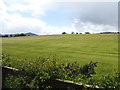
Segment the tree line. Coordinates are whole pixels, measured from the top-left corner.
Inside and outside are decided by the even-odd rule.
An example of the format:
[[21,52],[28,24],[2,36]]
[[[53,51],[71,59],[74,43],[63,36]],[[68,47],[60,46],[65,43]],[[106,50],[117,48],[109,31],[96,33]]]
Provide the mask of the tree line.
[[23,33],[20,34],[10,34],[0,35],[0,37],[13,37],[26,36],[30,36]]
[[[71,32],[71,34],[83,34],[81,33],[75,32]],[[66,32],[62,32],[62,34],[69,34]],[[85,34],[91,34],[89,32],[85,32]]]
[[[99,34],[119,34],[120,32],[99,32],[101,33],[96,33]],[[71,32],[71,34],[83,34],[81,33],[75,32]],[[62,34],[69,34],[66,32],[62,32]],[[90,32],[85,32],[85,34],[90,34]]]

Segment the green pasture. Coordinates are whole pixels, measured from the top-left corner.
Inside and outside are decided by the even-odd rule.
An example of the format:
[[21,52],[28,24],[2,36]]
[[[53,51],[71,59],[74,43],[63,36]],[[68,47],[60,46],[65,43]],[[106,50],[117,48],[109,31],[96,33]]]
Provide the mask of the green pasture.
[[13,37],[3,38],[2,41],[2,52],[5,54],[11,55],[12,56],[17,59],[17,58],[22,59],[33,60],[37,58],[35,57],[42,57],[40,56],[47,57],[56,55],[56,57],[60,58],[61,62],[62,60],[66,60],[65,64],[66,63],[68,62],[72,62],[76,61],[82,65],[83,65],[89,62],[90,61],[98,62],[98,66],[96,69],[97,73],[101,75],[101,74],[112,73],[118,70],[118,34],[71,34],[67,34],[65,35],[45,35],[35,36],[17,37]]

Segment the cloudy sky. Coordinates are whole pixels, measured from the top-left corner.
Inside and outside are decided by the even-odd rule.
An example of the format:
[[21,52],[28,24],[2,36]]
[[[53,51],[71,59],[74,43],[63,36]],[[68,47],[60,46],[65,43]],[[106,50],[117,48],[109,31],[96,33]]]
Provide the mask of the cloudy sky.
[[73,31],[73,32],[77,32],[82,33],[87,32],[94,33],[106,31],[117,31],[118,13],[118,3],[116,2],[56,2],[52,0],[0,0],[0,25],[1,33],[5,34],[6,33],[22,33],[31,32],[42,35],[55,34],[60,34],[65,31],[65,32],[70,33]]

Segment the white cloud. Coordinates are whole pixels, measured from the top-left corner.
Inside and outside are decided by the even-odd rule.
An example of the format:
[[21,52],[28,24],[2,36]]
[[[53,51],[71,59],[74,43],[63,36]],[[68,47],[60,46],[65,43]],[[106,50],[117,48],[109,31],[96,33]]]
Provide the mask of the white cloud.
[[[1,10],[0,17],[0,26],[3,34],[4,33],[15,33],[28,32],[32,32],[40,34],[59,34],[64,31],[68,32],[71,31],[72,31],[72,29],[67,27],[60,27],[48,25],[47,23],[41,20],[34,17],[30,17],[26,18],[27,17],[23,17],[18,13],[8,14],[7,11],[10,10],[14,10],[12,11],[16,10],[23,11],[27,12],[25,11],[28,10],[27,6],[24,7],[24,5],[22,6],[21,4],[19,7],[18,3],[15,7],[14,5],[14,9],[11,5],[10,7],[6,6],[3,2],[0,2],[0,7],[1,5],[0,10]],[[30,12],[32,13],[31,10]],[[31,7],[32,9],[32,6]]]
[[12,11],[16,12],[18,11],[19,12],[28,13],[32,15],[33,16],[38,16],[45,15],[45,13],[43,9],[39,6],[35,6],[30,4],[26,5],[18,4],[14,4],[16,5],[13,5],[9,7],[9,11],[10,11],[14,12]]
[[[46,0],[43,1],[39,0],[21,0],[22,3],[18,2],[11,2],[8,0],[3,1],[5,2],[1,1],[0,2],[0,11],[1,9],[0,16],[0,26],[3,34],[4,33],[14,33],[29,32],[33,32],[39,34],[60,34],[65,31],[69,33],[73,31],[74,30],[70,27],[59,27],[50,25],[43,21],[33,16],[39,15],[38,16],[44,15],[45,14],[45,10],[42,7],[47,4],[50,3],[51,0],[49,2]],[[25,12],[31,14],[32,14],[33,17],[27,17],[27,18],[22,16],[19,12],[18,14],[19,10],[21,12]],[[7,12],[10,11],[15,12],[11,14],[10,14]],[[8,4],[5,4],[6,3]]]
[[16,13],[12,15],[8,15],[8,17],[1,17],[4,18],[0,20],[1,21],[0,24],[1,22],[3,26],[2,30],[4,30],[1,32],[6,33],[17,33],[22,32],[33,31],[37,33],[39,33],[39,31],[43,29],[45,27],[46,23],[38,19],[34,18],[25,18],[23,17],[19,14]]
[[[53,5],[50,9],[49,7],[51,4],[53,0],[34,0],[1,0],[0,3],[0,27],[2,31],[2,33],[14,33],[29,32],[33,32],[39,34],[61,34],[63,32],[71,33],[72,31],[75,32],[86,32],[88,31],[92,33],[93,32],[111,31],[116,31],[118,30],[114,27],[109,25],[95,24],[88,22],[84,22],[82,21],[78,18],[73,18],[73,24],[71,24],[71,27],[67,27],[63,26],[60,27],[51,25],[46,22],[42,21],[43,20],[36,18],[39,17],[40,17],[46,14],[46,10],[51,9],[55,9],[55,7]],[[26,13],[30,14],[32,17],[24,17],[18,12]],[[12,14],[8,12],[13,12]]]
[[109,25],[99,24],[94,24],[90,22],[84,22],[77,18],[73,18],[74,25],[73,23],[72,26],[72,27],[78,31],[84,33],[85,32],[96,33],[108,31],[109,33],[109,31],[113,32],[117,32],[118,31],[117,27]]
[[32,15],[33,16],[40,16],[45,14],[45,12],[43,8],[43,6],[48,4],[49,3],[50,3],[51,0],[48,2],[46,0],[45,1],[37,0],[19,0],[21,1],[17,0],[16,1],[11,3],[10,0],[6,0],[3,2],[10,5],[7,5],[7,10],[14,12],[19,12],[28,13]]

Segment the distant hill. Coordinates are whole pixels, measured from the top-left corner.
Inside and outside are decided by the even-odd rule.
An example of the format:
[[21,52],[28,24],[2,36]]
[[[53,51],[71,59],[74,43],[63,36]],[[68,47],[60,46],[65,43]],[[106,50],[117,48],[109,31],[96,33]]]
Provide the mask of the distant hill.
[[28,33],[23,33],[28,36],[33,35],[38,35],[30,32]]

